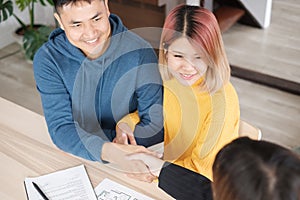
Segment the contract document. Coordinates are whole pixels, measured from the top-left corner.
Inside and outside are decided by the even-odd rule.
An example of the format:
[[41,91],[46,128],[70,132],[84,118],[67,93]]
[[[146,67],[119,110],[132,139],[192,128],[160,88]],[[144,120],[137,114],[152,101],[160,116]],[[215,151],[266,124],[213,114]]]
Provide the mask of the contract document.
[[95,188],[95,192],[98,200],[155,200],[147,196],[129,188],[125,186],[106,178]]
[[78,165],[80,166],[73,167],[63,170],[58,171],[48,174],[36,177],[26,177],[24,183],[27,194],[28,200],[43,200],[47,199],[52,200],[155,200],[147,196],[118,183],[106,178],[94,189],[90,181],[84,165]]
[[63,170],[58,171],[48,174],[36,177],[31,177],[25,178],[25,181],[24,181],[28,199],[31,200],[44,200],[44,199],[37,189],[34,187],[33,182],[37,185],[44,194],[51,200],[97,200],[96,196],[86,171],[84,165],[81,165],[74,167]]

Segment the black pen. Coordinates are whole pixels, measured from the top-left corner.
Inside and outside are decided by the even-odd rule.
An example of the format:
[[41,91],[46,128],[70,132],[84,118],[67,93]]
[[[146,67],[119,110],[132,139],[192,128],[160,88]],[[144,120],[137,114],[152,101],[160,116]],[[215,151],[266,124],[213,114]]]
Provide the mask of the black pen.
[[49,199],[40,188],[35,182],[32,182],[32,183],[34,187],[43,198],[45,200],[49,200]]

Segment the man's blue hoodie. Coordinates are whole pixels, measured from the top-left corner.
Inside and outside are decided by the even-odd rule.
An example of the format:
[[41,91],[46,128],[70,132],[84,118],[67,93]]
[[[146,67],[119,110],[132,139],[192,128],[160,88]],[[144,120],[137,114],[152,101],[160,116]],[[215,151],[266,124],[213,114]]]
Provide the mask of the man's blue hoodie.
[[65,151],[87,159],[101,161],[101,151],[104,143],[112,140],[115,136],[116,123],[124,116],[137,110],[141,120],[134,132],[137,143],[146,147],[163,141],[163,125],[162,102],[163,94],[161,80],[157,65],[157,57],[150,45],[137,35],[127,30],[117,16],[111,14],[109,19],[111,24],[112,34],[109,47],[100,57],[94,60],[90,60],[76,47],[69,42],[64,31],[59,28],[52,32],[47,43],[42,46],[34,57],[34,72],[37,88],[41,96],[44,113],[51,138],[58,147]]

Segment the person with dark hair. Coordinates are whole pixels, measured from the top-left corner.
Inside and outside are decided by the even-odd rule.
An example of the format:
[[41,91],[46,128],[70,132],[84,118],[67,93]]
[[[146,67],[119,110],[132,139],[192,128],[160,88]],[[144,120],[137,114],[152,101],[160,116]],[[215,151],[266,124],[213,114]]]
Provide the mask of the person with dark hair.
[[[60,26],[51,33],[48,41],[39,49],[33,60],[34,72],[37,88],[41,96],[44,113],[50,134],[53,141],[60,149],[89,160],[98,161],[106,161],[124,165],[129,162],[123,159],[127,152],[146,151],[146,147],[163,141],[162,96],[162,85],[157,63],[157,57],[151,45],[137,35],[127,29],[122,23],[119,17],[110,13],[107,0],[54,0],[55,11],[54,15]],[[138,110],[141,119],[135,130],[135,138],[137,145],[122,145],[111,142],[116,134],[115,128],[118,121],[127,114]]]
[[[240,114],[238,97],[234,88],[230,81],[230,69],[224,48],[221,34],[217,20],[212,12],[202,7],[181,4],[171,10],[165,20],[161,36],[159,58],[159,66],[163,81],[164,89],[164,100],[163,104],[164,114],[164,160],[174,163],[199,173],[207,177],[212,180],[212,165],[216,154],[223,146],[238,137],[238,133]],[[130,135],[130,130],[134,130],[134,125],[139,119],[133,114],[123,119],[117,124],[121,131],[117,131],[117,135],[116,142],[122,143],[128,139],[123,135]],[[127,130],[123,131],[127,125]]]
[[162,160],[145,153],[137,153],[128,156],[128,159],[146,163],[153,175],[158,177],[159,183],[159,187],[175,198],[181,200],[189,199],[190,200],[208,200],[212,199],[217,200],[300,200],[300,157],[294,152],[279,145],[267,141],[263,141],[252,140],[247,137],[241,137],[224,146],[218,153],[213,164],[213,177],[214,181],[212,182],[204,176],[182,167]]
[[214,200],[267,200],[300,200],[300,157],[290,150],[271,142],[250,140],[249,138],[239,138],[223,148],[217,155],[213,167],[213,177],[214,181],[213,186],[213,190],[215,194]]

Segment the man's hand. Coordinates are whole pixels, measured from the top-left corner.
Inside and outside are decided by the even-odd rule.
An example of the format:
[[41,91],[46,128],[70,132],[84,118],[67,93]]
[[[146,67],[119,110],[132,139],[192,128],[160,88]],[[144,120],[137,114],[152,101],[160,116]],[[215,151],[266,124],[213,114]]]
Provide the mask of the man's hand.
[[[140,160],[128,160],[129,164],[130,162],[130,167],[129,165],[127,166],[129,170],[126,173],[127,176],[129,177],[137,180],[151,183],[154,180],[158,178],[152,174],[149,170],[148,166],[143,162]],[[131,169],[131,173],[130,171]]]
[[149,150],[143,146],[135,145],[127,145],[108,142],[103,145],[101,158],[106,161],[116,164],[120,169],[130,177],[139,180],[148,182],[152,182],[156,177],[151,173],[150,172],[148,166],[143,162],[139,160],[131,160],[126,157],[129,155],[135,153],[144,153],[149,154],[157,158],[161,156],[155,152],[153,152]]
[[134,161],[140,161],[146,164],[148,168],[153,176],[158,177],[162,168],[164,161],[156,156],[150,155],[152,154],[142,153],[134,153],[132,154],[127,156],[127,159]]
[[128,144],[137,145],[136,141],[134,137],[133,131],[131,129],[127,124],[127,123],[122,122],[118,124],[117,123],[116,130],[116,136],[113,141],[114,143],[123,144]]

